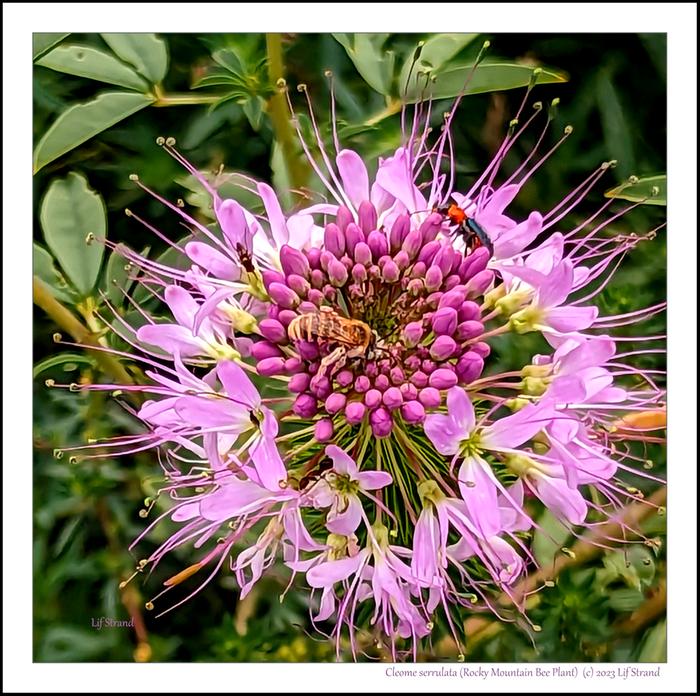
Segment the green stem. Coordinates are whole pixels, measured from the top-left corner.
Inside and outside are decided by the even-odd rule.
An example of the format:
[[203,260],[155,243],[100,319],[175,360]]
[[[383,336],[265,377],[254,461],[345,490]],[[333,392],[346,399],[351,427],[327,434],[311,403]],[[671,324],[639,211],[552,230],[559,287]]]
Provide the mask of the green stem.
[[[48,287],[42,280],[34,275],[33,282],[33,301],[39,307],[54,321],[57,326],[68,333],[78,343],[82,344],[87,348],[103,348],[94,333],[89,329],[69,310],[53,296]],[[104,372],[114,378],[117,383],[129,385],[134,383],[130,375],[114,356],[99,350],[94,353],[96,361]]]
[[[288,177],[292,188],[301,189],[308,181],[308,168],[303,160],[299,157],[295,135],[289,120],[289,113],[284,91],[277,91],[268,99],[267,108],[272,124],[276,140],[280,145]],[[281,34],[277,33],[266,33],[266,39],[269,80],[274,85],[284,78],[284,69]]]
[[193,94],[189,93],[181,94],[168,94],[164,93],[159,85],[155,85],[153,92],[156,99],[151,105],[155,107],[163,107],[183,105],[194,105],[213,104],[219,101],[225,95],[201,94]]

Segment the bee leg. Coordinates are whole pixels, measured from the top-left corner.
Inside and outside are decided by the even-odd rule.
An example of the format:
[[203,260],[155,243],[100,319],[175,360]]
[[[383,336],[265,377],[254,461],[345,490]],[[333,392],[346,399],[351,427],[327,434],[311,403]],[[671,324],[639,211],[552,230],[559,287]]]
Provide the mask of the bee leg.
[[312,379],[310,385],[312,388],[316,386],[321,378],[324,377],[329,367],[341,360],[345,363],[345,347],[339,346],[329,354],[322,359],[317,373]]

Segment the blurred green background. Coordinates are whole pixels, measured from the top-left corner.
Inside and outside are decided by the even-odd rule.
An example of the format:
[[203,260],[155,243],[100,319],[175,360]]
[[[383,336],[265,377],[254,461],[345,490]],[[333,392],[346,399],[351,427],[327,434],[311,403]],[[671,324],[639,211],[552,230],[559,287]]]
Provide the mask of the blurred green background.
[[[529,101],[561,99],[546,143],[551,147],[568,123],[575,132],[523,190],[512,208],[514,216],[549,209],[604,160],[618,159],[618,165],[565,225],[568,230],[603,203],[603,193],[633,175],[648,177],[665,172],[666,44],[663,34],[394,35],[264,34],[160,35],[34,34],[34,274],[40,278],[35,294],[34,469],[34,655],[35,661],[332,661],[334,649],[310,629],[305,593],[291,590],[282,605],[277,599],[288,579],[283,568],[262,580],[247,599],[239,602],[232,578],[225,572],[184,606],[156,620],[143,606],[164,580],[190,563],[186,551],[165,559],[155,578],[138,577],[122,592],[118,584],[166,535],[165,525],[146,537],[132,557],[126,547],[164,507],[156,506],[145,521],[138,513],[159,485],[159,467],[152,454],[76,462],[54,451],[95,438],[135,432],[136,421],[110,396],[47,388],[46,379],[61,384],[139,378],[133,367],[97,360],[94,353],[54,343],[53,333],[121,346],[113,336],[100,334],[102,316],[109,316],[100,289],[130,321],[135,319],[119,288],[127,282],[123,260],[96,243],[85,247],[86,231],[158,256],[168,247],[123,211],[127,206],[174,241],[187,235],[176,217],[128,180],[132,173],[172,202],[180,199],[204,222],[212,218],[207,199],[182,168],[155,144],[157,136],[176,137],[179,149],[201,170],[214,173],[223,167],[224,192],[256,207],[235,184],[237,171],[273,182],[289,209],[301,201],[290,189],[319,189],[301,157],[275,83],[284,74],[304,132],[311,128],[297,84],[306,83],[324,138],[330,138],[327,70],[333,70],[340,141],[370,159],[389,153],[401,143],[398,110],[409,64],[419,40],[425,41],[417,70],[435,74],[444,98],[434,104],[435,129],[486,38],[492,42],[474,85],[481,91],[466,96],[453,126],[458,166],[457,190],[464,190],[494,154],[522,98],[535,65],[544,68]],[[617,550],[580,555],[558,574],[556,585],[532,596],[530,617],[542,630],[530,636],[517,626],[468,615],[468,661],[665,661],[665,543],[654,549],[638,545],[627,557]],[[633,310],[665,300],[665,230],[655,240],[638,246],[597,301],[604,314]],[[543,344],[528,336],[502,339],[495,347],[490,369],[520,365]],[[664,205],[641,205],[613,225],[614,230],[643,234],[664,223]],[[503,167],[510,173],[530,150],[540,131],[536,125],[523,136]],[[535,554],[543,565],[563,556],[549,538],[535,537]],[[646,535],[665,541],[665,517],[653,514],[641,523]],[[436,641],[420,659],[455,659],[450,641]],[[663,317],[624,329],[629,336],[664,332]],[[543,511],[541,522],[563,546],[575,542]],[[652,446],[643,455],[654,461],[654,474],[664,474],[663,450]],[[99,617],[134,621],[134,627],[94,627]],[[631,476],[628,483],[651,495],[657,486]],[[644,357],[643,367],[664,370],[662,356]],[[653,202],[663,204],[665,187]]]

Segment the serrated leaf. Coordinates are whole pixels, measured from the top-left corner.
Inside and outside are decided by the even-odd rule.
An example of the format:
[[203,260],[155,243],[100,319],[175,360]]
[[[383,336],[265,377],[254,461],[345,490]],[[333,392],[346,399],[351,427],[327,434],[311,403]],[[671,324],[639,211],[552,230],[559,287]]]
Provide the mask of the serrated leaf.
[[37,62],[38,65],[63,73],[79,76],[140,91],[147,91],[149,86],[135,71],[110,54],[88,46],[70,45],[63,45],[55,48]]
[[34,153],[34,174],[47,164],[103,131],[154,102],[154,96],[125,92],[106,92],[90,102],[75,105],[63,112],[49,128],[39,142]]
[[532,549],[535,557],[540,565],[545,566],[551,564],[556,554],[570,536],[570,532],[549,510],[545,510],[542,515],[538,520],[538,525],[542,528],[536,530],[534,535]]
[[118,57],[134,66],[138,72],[154,84],[161,82],[167,73],[168,67],[168,50],[165,41],[150,33],[139,34],[133,33],[103,33],[101,36]]
[[[605,192],[605,196],[609,198],[616,198],[633,202],[638,202],[650,205],[658,205],[665,206],[667,203],[667,177],[665,174],[637,178],[636,183],[631,183],[627,182]],[[659,191],[653,196],[655,188]]]
[[33,60],[35,61],[47,53],[65,38],[71,34],[69,33],[33,33],[32,37],[33,47]]
[[410,74],[415,75],[420,71],[433,71],[439,69],[464,48],[480,35],[478,34],[452,34],[446,33],[433,36],[424,42],[417,61],[414,66],[414,58],[417,46],[410,51],[402,67],[399,78],[399,87],[402,92],[405,88]]
[[[454,97],[461,93],[470,94],[509,90],[527,86],[532,80],[535,84],[562,83],[569,79],[565,72],[549,68],[533,68],[532,66],[503,62],[484,64],[478,65],[465,88],[465,83],[473,67],[472,65],[457,66],[435,75],[435,80],[426,91],[424,84],[425,80],[412,79],[407,91],[406,100],[411,103],[419,101],[428,96],[437,99]],[[537,75],[532,74],[538,69]]]
[[53,256],[46,250],[33,242],[33,274],[40,278],[44,282],[55,297],[61,301],[70,304],[74,304],[77,298],[71,294],[71,289],[64,277],[55,266]]
[[[40,208],[40,220],[46,242],[49,248],[65,273],[68,279],[82,296],[88,295],[94,286],[98,276],[105,246],[100,240],[106,238],[106,212],[103,200],[99,194],[89,188],[87,180],[79,174],[72,172],[64,179],[54,179],[44,197]],[[89,245],[86,241],[88,234],[93,234],[97,239]]]

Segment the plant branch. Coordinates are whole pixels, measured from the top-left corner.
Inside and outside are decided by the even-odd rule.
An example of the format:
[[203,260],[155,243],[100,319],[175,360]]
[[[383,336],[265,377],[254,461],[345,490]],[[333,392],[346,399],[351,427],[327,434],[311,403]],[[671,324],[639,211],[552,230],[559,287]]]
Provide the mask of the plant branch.
[[[294,133],[289,120],[289,112],[284,93],[278,90],[268,99],[267,108],[272,124],[276,140],[281,148],[285,166],[292,189],[301,189],[306,184],[308,177],[308,168],[299,157]],[[266,33],[266,39],[269,79],[273,86],[277,85],[278,81],[284,79],[284,69],[281,34],[277,33]]]
[[[33,281],[33,302],[44,311],[54,322],[59,328],[65,331],[78,343],[84,345],[87,350],[91,347],[102,348],[95,334],[80,321],[73,313],[54,297],[47,285],[35,275]],[[108,353],[99,350],[94,352],[95,359],[105,373],[109,375],[119,383],[127,385],[133,384],[133,379],[117,359]]]

